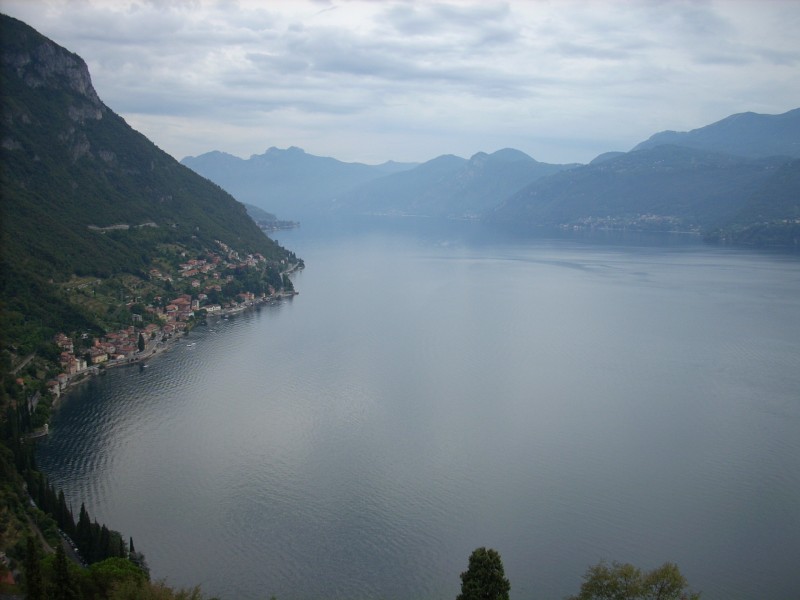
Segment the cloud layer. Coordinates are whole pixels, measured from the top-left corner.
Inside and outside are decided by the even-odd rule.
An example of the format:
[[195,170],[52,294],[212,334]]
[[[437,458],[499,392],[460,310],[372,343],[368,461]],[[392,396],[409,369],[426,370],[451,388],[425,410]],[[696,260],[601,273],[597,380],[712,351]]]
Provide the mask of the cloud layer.
[[2,0],[1,11],[23,20],[87,60],[98,94],[113,109],[176,158],[218,149],[245,157],[271,146],[300,146],[313,153],[373,163],[389,159],[423,161],[445,152],[465,155],[514,146],[546,162],[584,162],[606,150],[626,150],[658,130],[695,128],[740,111],[779,113],[800,106],[800,3],[792,1],[583,1],[437,2],[261,1],[31,1]]

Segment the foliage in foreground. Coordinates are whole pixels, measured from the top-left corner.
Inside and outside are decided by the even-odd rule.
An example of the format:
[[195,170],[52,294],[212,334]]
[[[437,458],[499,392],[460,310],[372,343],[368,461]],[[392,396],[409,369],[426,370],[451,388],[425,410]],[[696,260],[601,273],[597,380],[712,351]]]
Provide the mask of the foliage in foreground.
[[[62,546],[58,546],[56,554],[42,559],[39,548],[33,537],[29,537],[25,564],[27,597],[31,600],[51,598],[126,600],[205,600],[199,587],[174,590],[161,581],[151,583],[143,571],[126,559],[112,558],[92,565],[89,569],[82,569],[66,560]],[[658,568],[645,572],[631,564],[614,562],[609,565],[603,561],[586,569],[579,593],[566,600],[699,600],[700,594],[688,590],[688,583],[674,563],[668,562]],[[460,575],[462,582],[461,591],[456,600],[509,600],[510,584],[505,575],[501,557],[496,550],[481,547],[471,553],[467,570]]]
[[469,558],[469,565],[467,570],[460,575],[462,582],[461,591],[456,600],[509,600],[510,583],[505,576],[501,557],[496,550],[481,547],[473,551]]
[[[631,564],[614,562],[610,566],[603,561],[587,569],[579,593],[567,600],[699,600],[700,594],[689,591],[687,582],[675,564],[668,562],[655,569],[645,572]],[[461,591],[456,600],[509,600],[510,582],[505,576],[501,557],[496,550],[480,547],[470,554],[468,569],[460,575],[462,582]]]
[[42,557],[40,548],[32,536],[27,539],[27,547],[25,563],[25,587],[27,600],[201,600],[205,598],[198,587],[188,590],[171,588],[163,582],[150,582],[145,572],[130,561],[119,557],[112,558],[93,564],[88,568],[82,568],[67,559],[62,544],[57,545],[55,554]]
[[700,594],[689,591],[687,582],[675,564],[668,562],[655,569],[645,572],[631,564],[614,562],[609,566],[604,561],[590,567],[584,575],[584,580],[578,595],[571,597],[567,600],[699,600]]

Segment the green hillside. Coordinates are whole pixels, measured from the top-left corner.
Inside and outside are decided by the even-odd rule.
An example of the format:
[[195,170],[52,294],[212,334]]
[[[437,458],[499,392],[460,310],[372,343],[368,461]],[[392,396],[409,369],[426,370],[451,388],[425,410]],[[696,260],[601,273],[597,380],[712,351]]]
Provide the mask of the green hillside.
[[[303,263],[264,235],[240,204],[220,188],[172,159],[102,103],[93,89],[85,61],[15,19],[0,14],[0,195],[0,455],[0,592],[1,596],[42,598],[43,585],[55,591],[45,597],[96,598],[127,597],[190,597],[159,584],[148,583],[145,557],[122,534],[92,520],[81,505],[80,517],[69,510],[64,499],[35,468],[33,437],[44,432],[54,404],[68,385],[112,365],[150,358],[160,344],[191,327],[209,311],[234,310],[293,291],[287,272]],[[69,555],[91,565],[83,569],[66,559],[64,534],[74,542]],[[24,572],[22,580],[7,577]]]
[[[763,197],[763,202],[775,207],[774,214],[783,212],[773,200],[774,189],[767,193],[765,188],[788,159],[779,157],[755,159],[671,145],[660,145],[654,147],[611,156],[606,159],[538,180],[510,198],[488,216],[492,221],[517,225],[625,228],[660,230],[707,231],[746,217],[745,212],[753,198]],[[797,192],[794,188],[785,190],[790,194]],[[787,183],[778,181],[773,188]]]
[[1,15],[2,68],[0,72],[0,101],[3,117],[0,127],[0,189],[2,193],[2,261],[0,265],[4,328],[8,338],[36,336],[34,329],[85,328],[98,321],[82,307],[66,301],[58,284],[76,277],[106,278],[128,274],[144,279],[156,259],[164,259],[166,251],[198,256],[221,241],[242,255],[258,253],[274,265],[294,257],[263,234],[240,203],[220,188],[176,161],[131,127],[96,96],[85,62],[18,20]]

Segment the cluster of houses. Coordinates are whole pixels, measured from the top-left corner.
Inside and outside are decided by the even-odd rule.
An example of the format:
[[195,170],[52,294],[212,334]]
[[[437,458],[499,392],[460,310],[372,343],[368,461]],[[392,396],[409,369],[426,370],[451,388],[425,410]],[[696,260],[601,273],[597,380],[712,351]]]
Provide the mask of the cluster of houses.
[[186,329],[188,325],[188,321],[199,307],[199,299],[193,299],[188,295],[183,295],[171,300],[164,308],[148,307],[148,311],[153,312],[161,323],[150,323],[142,327],[131,326],[117,331],[108,333],[101,338],[95,338],[89,347],[76,350],[73,339],[63,333],[58,333],[53,340],[60,349],[59,361],[62,371],[56,378],[47,383],[48,390],[55,397],[59,397],[74,376],[97,368],[102,364],[118,364],[133,361],[140,351],[139,342],[140,335],[146,344],[154,339],[162,340]]
[[[239,293],[235,299],[222,305],[209,302],[209,293],[222,291],[222,284],[234,280],[233,274],[224,274],[224,270],[258,266],[267,261],[261,254],[250,254],[243,258],[235,251],[222,242],[217,241],[221,254],[211,253],[204,259],[192,259],[180,264],[175,278],[187,281],[195,291],[194,295],[182,294],[164,303],[162,298],[157,298],[157,304],[146,307],[149,318],[133,313],[133,325],[93,340],[89,347],[75,349],[73,340],[63,333],[56,334],[54,341],[60,349],[59,363],[63,371],[46,385],[53,397],[59,397],[73,377],[85,372],[97,371],[101,364],[121,364],[139,359],[141,335],[145,344],[152,348],[151,344],[167,339],[185,330],[190,320],[200,308],[210,314],[219,313],[225,310],[236,310],[253,303],[258,299],[252,292]],[[151,279],[173,281],[173,275],[163,273],[156,268],[149,272]],[[154,321],[146,325],[142,325],[146,321]]]
[[[140,351],[139,340],[140,334],[147,345],[152,340],[165,340],[186,330],[190,320],[208,297],[202,293],[194,298],[187,293],[172,299],[164,306],[150,306],[145,309],[160,322],[148,324],[142,327],[130,326],[115,332],[108,333],[101,338],[95,338],[90,346],[76,350],[73,339],[63,333],[58,333],[53,340],[60,349],[59,361],[62,371],[57,377],[46,384],[53,397],[58,397],[66,388],[70,380],[76,375],[98,369],[101,364],[121,364],[135,360]],[[202,308],[210,314],[218,313],[226,309],[236,309],[256,302],[256,295],[251,292],[237,294],[236,300],[226,304],[224,308],[219,304],[203,304]],[[135,320],[142,320],[140,315],[134,315]]]
[[[219,271],[226,269],[237,269],[245,267],[254,267],[266,262],[266,258],[259,253],[249,254],[241,259],[238,252],[232,249],[226,244],[217,240],[216,242],[223,254],[210,253],[206,259],[191,259],[179,265],[178,279],[187,280],[192,288],[198,289],[205,285],[206,293],[211,289],[221,290],[218,280],[230,281],[234,278],[230,275],[223,277]],[[174,282],[173,276],[156,268],[149,270],[149,274],[152,279]],[[209,279],[215,280],[208,286]]]

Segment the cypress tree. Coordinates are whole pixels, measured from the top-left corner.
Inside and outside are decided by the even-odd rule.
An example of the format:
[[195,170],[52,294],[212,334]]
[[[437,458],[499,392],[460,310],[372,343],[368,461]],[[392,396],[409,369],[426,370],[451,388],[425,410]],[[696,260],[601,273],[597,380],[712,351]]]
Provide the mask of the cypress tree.
[[58,523],[58,496],[53,485],[48,483],[46,489],[46,507],[42,509],[48,513],[54,516]]
[[56,505],[55,514],[56,520],[60,528],[65,531],[68,529],[67,523],[69,516],[69,511],[67,506],[63,489],[60,489],[58,495]]
[[96,561],[104,560],[112,555],[110,534],[107,527],[104,523],[101,528],[98,543],[98,549],[96,557]]
[[31,534],[27,539],[26,544],[25,567],[25,576],[27,593],[26,598],[29,600],[45,600],[45,595],[44,584],[43,580],[38,545]]
[[91,563],[97,562],[102,559],[101,536],[101,529],[96,520],[91,523],[91,545],[88,562]]
[[86,561],[90,560],[92,545],[92,530],[90,520],[84,504],[82,502],[78,522],[76,529],[76,537],[75,541],[81,553]]
[[74,600],[78,598],[74,582],[69,571],[69,567],[63,546],[60,542],[57,546],[53,568],[54,570],[52,583],[49,596],[50,600]]

